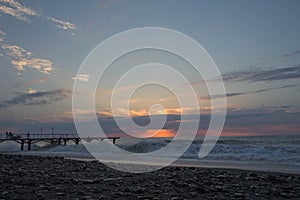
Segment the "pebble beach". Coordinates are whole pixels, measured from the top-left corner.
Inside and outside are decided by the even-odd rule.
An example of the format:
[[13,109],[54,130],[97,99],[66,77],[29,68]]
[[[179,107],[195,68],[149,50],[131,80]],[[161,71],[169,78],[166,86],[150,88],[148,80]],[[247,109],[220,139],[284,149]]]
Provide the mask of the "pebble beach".
[[140,174],[133,174],[114,170],[97,161],[83,161],[67,159],[60,157],[49,157],[0,154],[1,170],[0,177],[0,199],[100,199],[169,199],[173,200],[186,199],[300,199],[300,175],[294,174],[262,172],[249,171],[226,169],[213,169],[190,167],[167,167],[157,171]]

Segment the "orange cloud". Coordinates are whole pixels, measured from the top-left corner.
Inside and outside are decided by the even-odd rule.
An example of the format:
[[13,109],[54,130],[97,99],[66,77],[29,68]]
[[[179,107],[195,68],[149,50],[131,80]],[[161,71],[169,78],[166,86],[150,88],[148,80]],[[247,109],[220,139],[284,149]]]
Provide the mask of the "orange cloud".
[[161,129],[163,130],[159,130],[153,137],[174,137],[176,134],[173,130],[169,129]]
[[134,131],[132,132],[136,132],[136,136],[138,134],[140,138],[150,138],[167,137],[174,137],[176,134],[177,133],[170,129],[163,129],[159,130],[155,129],[148,129],[150,130],[142,131]]
[[[137,117],[153,115],[158,115],[162,114],[169,115],[175,115],[190,114],[194,114],[198,112],[198,111],[192,108],[165,108],[162,110],[158,109],[154,109],[149,112],[151,110],[145,109],[136,110],[134,109],[130,109],[129,111],[123,108],[117,108],[115,111],[114,115],[117,117]],[[109,116],[113,116],[111,110],[105,110],[97,112],[100,113],[98,114]]]
[[151,129],[147,130],[131,130],[130,132],[134,133],[134,135],[128,134],[129,135],[140,138],[158,138],[173,137],[177,134],[171,129]]
[[143,109],[141,110],[130,110],[129,112],[131,117],[144,116],[148,116],[148,114],[149,114],[147,110]]

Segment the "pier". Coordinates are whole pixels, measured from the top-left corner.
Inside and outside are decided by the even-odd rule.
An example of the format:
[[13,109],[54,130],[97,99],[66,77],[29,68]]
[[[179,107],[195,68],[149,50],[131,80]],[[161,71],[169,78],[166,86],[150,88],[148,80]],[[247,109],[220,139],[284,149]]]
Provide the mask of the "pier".
[[31,150],[32,143],[33,144],[42,141],[52,143],[50,144],[66,145],[68,141],[73,141],[76,145],[77,143],[78,145],[81,140],[86,140],[99,139],[101,140],[108,139],[112,140],[113,144],[115,144],[117,139],[120,139],[120,137],[108,137],[104,138],[98,137],[80,137],[76,134],[32,134],[26,133],[28,134],[17,134],[15,135],[10,133],[9,135],[7,134],[5,135],[1,134],[0,137],[0,143],[4,142],[5,141],[13,141],[19,143],[21,146],[21,150],[24,150],[24,146],[27,145],[27,150]]

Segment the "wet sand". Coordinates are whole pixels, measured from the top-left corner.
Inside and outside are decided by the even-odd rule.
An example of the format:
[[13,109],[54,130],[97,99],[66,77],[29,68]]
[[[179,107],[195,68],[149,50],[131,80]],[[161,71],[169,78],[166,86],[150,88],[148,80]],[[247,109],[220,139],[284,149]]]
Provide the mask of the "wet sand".
[[300,174],[260,172],[228,169],[213,169],[190,167],[167,167],[157,171],[141,174],[132,174],[118,171],[109,168],[97,161],[82,161],[66,159],[58,157],[26,156],[22,155],[0,155],[1,170],[0,177],[0,199],[174,199],[172,200],[181,199],[300,199]]

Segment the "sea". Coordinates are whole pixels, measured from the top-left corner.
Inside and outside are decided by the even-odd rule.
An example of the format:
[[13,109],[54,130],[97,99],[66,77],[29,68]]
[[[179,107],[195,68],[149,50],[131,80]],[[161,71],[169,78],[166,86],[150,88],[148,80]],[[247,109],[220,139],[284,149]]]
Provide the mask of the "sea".
[[[191,144],[182,155],[178,156],[178,154],[170,152],[166,155],[161,155],[161,157],[167,156],[177,161],[171,164],[175,166],[194,167],[212,168],[235,169],[278,172],[300,174],[300,136],[242,136],[238,137],[220,137],[218,141],[210,153],[205,158],[199,158],[198,155],[204,138],[195,138]],[[13,141],[5,141],[0,144],[0,153],[29,155],[52,156],[62,156],[69,159],[83,160],[88,161],[97,159],[87,150],[86,146],[92,147],[98,147],[109,141],[106,140],[83,140],[77,145],[72,142],[68,142],[66,146],[51,144],[44,142],[40,142],[33,144],[31,151],[26,150],[26,145],[24,151],[20,151],[20,144]],[[172,140],[172,138],[150,138],[146,139],[128,138],[121,138],[116,141],[116,146],[128,152],[137,153],[145,157],[152,155],[147,153],[156,151],[168,145]],[[116,154],[105,149],[98,152],[110,162],[124,163],[128,162],[131,163],[151,165],[160,165],[160,159],[145,163],[141,163],[137,160],[124,160],[120,154],[119,158]],[[180,148],[180,142],[174,147],[174,152],[176,148]],[[119,159],[108,160],[113,155]]]

